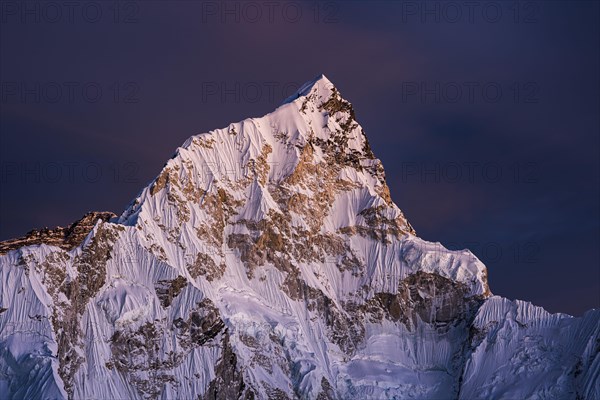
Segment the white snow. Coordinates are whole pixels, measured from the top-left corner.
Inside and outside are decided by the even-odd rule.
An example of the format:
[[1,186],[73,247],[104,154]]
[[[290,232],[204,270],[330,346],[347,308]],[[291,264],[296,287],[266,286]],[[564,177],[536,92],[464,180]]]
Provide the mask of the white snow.
[[[347,113],[339,111],[331,116],[319,108],[331,97],[335,86],[324,75],[308,83],[274,112],[263,117],[248,119],[186,140],[153,183],[141,191],[116,224],[105,223],[101,226],[116,233],[103,282],[76,321],[82,336],[75,344],[83,359],[72,375],[73,398],[144,398],[129,373],[156,386],[157,398],[196,398],[207,390],[223,351],[217,339],[200,346],[185,349],[175,323],[187,319],[203,299],[212,300],[225,324],[246,384],[262,399],[275,387],[290,397],[317,398],[324,377],[340,398],[393,399],[551,399],[600,398],[599,310],[591,311],[581,318],[549,313],[528,303],[503,299],[488,292],[486,267],[469,251],[451,251],[410,234],[408,222],[403,223],[404,234],[386,234],[384,241],[358,234],[340,234],[341,229],[369,224],[362,211],[379,206],[387,220],[405,221],[401,210],[382,197],[382,178],[369,171],[381,162],[364,156],[365,139],[359,124],[346,131],[347,151],[361,154],[360,168],[342,167],[337,177],[355,186],[337,193],[319,227],[319,234],[341,237],[361,265],[362,273],[341,270],[336,264],[342,256],[325,258],[321,261],[305,261],[288,254],[303,282],[332,300],[326,312],[337,310],[352,321],[345,307],[349,303],[365,304],[378,293],[396,294],[401,280],[418,272],[433,273],[467,286],[467,297],[479,296],[483,301],[471,326],[461,325],[444,330],[421,321],[411,330],[401,321],[365,319],[363,337],[354,341],[355,350],[347,353],[331,337],[345,330],[328,326],[328,316],[303,300],[294,300],[282,288],[287,274],[268,261],[254,269],[254,276],[249,278],[239,249],[230,248],[226,238],[231,234],[253,234],[244,221],[261,221],[272,213],[291,216],[291,227],[309,229],[309,215],[283,210],[272,191],[294,172],[301,161],[302,150],[317,139],[328,140]],[[59,371],[57,332],[51,320],[54,313],[69,314],[73,304],[54,285],[44,261],[65,272],[65,281],[77,279],[76,259],[97,234],[99,224],[79,248],[69,253],[47,245],[25,247],[0,257],[0,307],[7,309],[0,314],[0,393],[2,398],[67,398],[67,393]],[[170,354],[180,354],[177,362],[161,371],[173,378],[158,384],[154,370],[122,371],[109,367],[115,356],[111,338],[118,332],[134,332],[146,324],[157,326],[156,340],[160,349],[155,360],[166,361]],[[198,228],[217,226],[215,209],[207,209],[211,195],[220,197],[219,188],[238,204],[223,226],[225,239],[215,244],[208,234],[198,235]],[[199,252],[208,255],[217,265],[226,264],[224,274],[211,280],[201,275],[194,279],[188,268]],[[160,282],[175,280],[180,275],[189,282],[165,308],[156,289]],[[301,182],[289,188],[314,200],[319,193]],[[323,150],[315,145],[312,162],[316,164],[327,159]],[[132,354],[132,358],[142,366],[149,354]],[[177,179],[160,180],[167,172]],[[421,289],[422,299],[431,296]]]

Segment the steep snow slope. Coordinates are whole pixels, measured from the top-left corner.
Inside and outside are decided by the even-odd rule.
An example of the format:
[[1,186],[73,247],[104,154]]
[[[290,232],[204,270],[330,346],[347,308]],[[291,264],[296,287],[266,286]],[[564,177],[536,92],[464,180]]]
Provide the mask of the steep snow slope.
[[380,161],[375,158],[350,105],[323,75],[302,88],[273,113],[189,138],[119,218],[98,222],[81,246],[71,249],[41,243],[11,250],[0,259],[0,391],[6,398],[224,398],[350,398],[445,399],[600,398],[599,313],[596,309],[579,318],[549,313],[530,304],[490,295],[485,267],[470,251],[451,251],[418,238],[399,208],[392,202]]

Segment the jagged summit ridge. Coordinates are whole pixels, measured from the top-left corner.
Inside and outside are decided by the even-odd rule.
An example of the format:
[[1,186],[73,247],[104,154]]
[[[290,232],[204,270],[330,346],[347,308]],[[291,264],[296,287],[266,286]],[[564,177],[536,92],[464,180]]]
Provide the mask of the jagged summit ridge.
[[281,105],[290,103],[294,101],[300,97],[305,97],[314,92],[323,94],[320,97],[322,102],[326,101],[330,96],[332,90],[337,90],[333,84],[324,74],[320,74],[312,80],[305,83],[294,93],[283,101]]
[[42,243],[59,247],[66,250],[70,250],[80,245],[84,239],[99,220],[108,221],[118,216],[111,212],[88,212],[80,219],[65,227],[57,227],[52,229],[46,228],[32,230],[22,237],[0,242],[0,255],[7,253],[9,251],[18,249],[25,246],[37,245]]
[[[250,176],[256,176],[267,171],[258,171],[260,161],[265,157],[268,169],[268,183],[275,183],[289,177],[301,160],[301,152],[308,146],[306,152],[317,153],[309,161],[314,164],[327,158],[330,163],[353,164],[377,177],[386,201],[391,201],[384,179],[384,172],[380,161],[375,158],[362,129],[355,120],[354,112],[350,103],[342,98],[339,92],[325,76],[321,76],[306,84],[293,96],[274,112],[262,118],[252,118],[232,124],[225,128],[194,136],[187,140],[169,163],[177,163],[178,158],[185,157],[186,163],[193,163],[205,181],[222,179],[238,181]],[[161,173],[155,182],[154,188],[160,186],[164,177]],[[205,154],[202,149],[210,149],[218,142],[213,154]],[[123,222],[133,210],[129,209],[124,214]],[[195,182],[202,186],[206,182]]]
[[[204,189],[211,183],[220,181],[239,182],[252,178],[261,186],[280,183],[291,176],[297,169],[309,164],[330,169],[349,166],[354,168],[342,171],[362,185],[366,183],[387,202],[391,203],[381,162],[374,158],[362,129],[357,123],[350,103],[343,99],[332,83],[323,76],[300,89],[301,96],[262,118],[252,118],[233,124],[226,128],[191,137],[177,152],[175,157],[169,161],[163,171],[146,191],[151,194],[158,190],[169,183],[165,171],[171,170],[170,164],[176,165],[182,161],[189,165],[193,165],[196,175],[201,177],[191,182],[194,187]],[[132,213],[132,209],[125,211],[123,222]],[[357,176],[356,171],[365,173]],[[138,198],[138,204],[143,200]]]
[[[153,243],[165,261],[193,257],[193,253],[181,255],[180,235],[195,240],[199,239],[217,264],[225,263],[222,253],[230,250],[232,234],[240,230],[239,225],[251,221],[280,226],[283,218],[289,227],[290,238],[319,235],[356,235],[373,238],[386,243],[407,234],[414,235],[414,230],[391,199],[380,160],[374,158],[363,130],[356,120],[351,106],[324,76],[306,85],[299,97],[262,118],[251,118],[205,134],[193,136],[181,147],[152,184],[147,187],[120,219],[120,223],[137,225],[142,231],[169,231],[171,236],[167,243]],[[461,271],[447,270],[444,275],[477,282],[473,293],[486,293],[485,268],[481,265],[471,270],[460,265]],[[218,224],[224,228],[215,233],[214,226],[197,226],[195,221],[212,220],[215,216],[210,203],[216,208],[240,206],[235,215],[223,215]],[[204,240],[208,231],[212,231],[213,240]],[[279,237],[286,238],[289,232],[282,232]]]
[[177,398],[269,399],[274,398],[455,399],[492,398],[598,398],[600,311],[590,311],[581,318],[552,314],[530,304],[490,295],[485,266],[467,250],[451,251],[420,239],[389,195],[381,162],[375,158],[350,105],[323,75],[303,86],[296,95],[267,116],[249,119],[188,139],[117,220],[99,221],[79,246],[67,248],[44,242],[12,249],[0,257],[0,392],[11,398],[121,398],[144,399]]

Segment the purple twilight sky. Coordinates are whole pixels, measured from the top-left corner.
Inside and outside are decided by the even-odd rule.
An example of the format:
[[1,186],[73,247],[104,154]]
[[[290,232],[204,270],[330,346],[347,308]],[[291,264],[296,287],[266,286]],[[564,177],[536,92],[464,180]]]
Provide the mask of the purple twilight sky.
[[187,137],[270,111],[301,84],[323,72],[352,104],[377,156],[382,159],[393,198],[421,237],[454,248],[470,248],[488,267],[492,292],[503,296],[531,301],[550,310],[578,314],[600,305],[599,212],[599,84],[599,2],[589,1],[378,2],[370,1],[318,2],[124,1],[46,2],[1,0],[0,9],[0,240],[18,236],[36,227],[66,225],[90,210],[110,210],[119,214]]

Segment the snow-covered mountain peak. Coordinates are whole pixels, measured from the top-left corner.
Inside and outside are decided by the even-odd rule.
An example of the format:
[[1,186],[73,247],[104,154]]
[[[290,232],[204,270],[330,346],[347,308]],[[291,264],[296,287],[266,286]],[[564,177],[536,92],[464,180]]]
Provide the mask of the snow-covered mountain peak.
[[[323,140],[331,139],[358,152],[365,151],[364,155],[373,158],[373,155],[368,147],[368,142],[362,129],[356,119],[351,103],[342,97],[339,91],[325,75],[321,75],[313,80],[302,85],[298,91],[284,101],[283,105],[292,103],[308,119],[309,123],[324,122],[323,130],[318,130],[313,133],[317,134],[316,138]],[[324,121],[319,117],[325,117]]]
[[[264,250],[260,250],[261,256],[247,254],[259,251],[255,246],[265,235],[274,236],[286,257],[267,256],[276,268],[293,269],[302,264],[314,274],[323,269],[320,263],[331,261],[341,270],[352,270],[352,284],[328,283],[338,295],[347,296],[362,285],[376,291],[371,275],[364,275],[366,256],[359,257],[351,244],[355,240],[370,240],[390,246],[389,267],[399,269],[394,274],[400,277],[420,270],[434,273],[463,282],[471,295],[489,296],[486,269],[469,251],[448,252],[440,245],[430,245],[414,237],[415,231],[391,198],[381,161],[374,157],[362,128],[356,120],[351,106],[326,77],[322,76],[302,86],[299,96],[263,117],[247,119],[224,128],[191,137],[167,163],[156,179],[144,190],[119,219],[120,224],[136,226],[144,236],[149,252],[171,265],[180,265],[182,276],[186,273],[182,260],[194,258],[200,248],[205,250],[216,265],[227,265],[227,252],[232,252],[243,261],[250,279],[254,276],[254,265],[265,257]],[[382,289],[393,290],[397,281],[381,281]],[[249,263],[244,259],[257,257],[256,261]]]
[[[328,172],[337,179],[363,187],[382,198],[385,203],[392,204],[384,177],[384,171],[380,161],[374,157],[362,128],[356,120],[351,104],[342,98],[339,92],[324,75],[305,84],[294,96],[273,112],[261,118],[251,118],[208,133],[192,136],[176,153],[156,179],[123,215],[121,223],[131,218],[148,198],[147,194],[152,194],[164,185],[169,190],[175,190],[172,172],[177,169],[189,185],[199,190],[214,189],[220,185],[254,181],[260,187],[288,182],[309,164],[312,170],[318,168]],[[321,178],[314,170],[312,175],[316,180]]]
[[287,104],[301,97],[306,97],[312,94],[317,94],[312,99],[317,107],[330,98],[332,91],[337,91],[337,89],[331,81],[323,74],[321,74],[314,79],[305,83],[293,94],[284,100],[282,104]]
[[600,335],[600,312],[590,312],[580,319],[546,312],[532,304],[490,296],[486,268],[469,250],[449,251],[439,244],[421,240],[391,198],[380,160],[375,158],[350,105],[323,75],[303,86],[296,95],[271,113],[189,138],[117,220],[107,213],[94,213],[68,228],[30,236],[0,246],[0,315],[0,393],[9,398],[121,398],[144,399],[175,398],[229,399],[312,398],[417,399],[530,398],[600,398],[598,342]]

